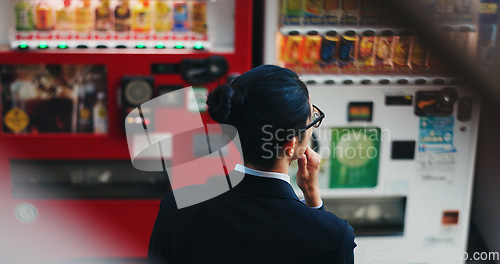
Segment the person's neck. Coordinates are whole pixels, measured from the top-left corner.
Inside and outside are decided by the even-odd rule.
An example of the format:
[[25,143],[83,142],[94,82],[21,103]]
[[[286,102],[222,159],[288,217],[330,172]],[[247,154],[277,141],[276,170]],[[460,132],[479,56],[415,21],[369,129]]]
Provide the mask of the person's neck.
[[287,174],[288,174],[289,162],[283,159],[279,159],[272,168],[268,169],[261,168],[252,164],[245,163],[244,166],[251,169],[263,171],[280,173]]

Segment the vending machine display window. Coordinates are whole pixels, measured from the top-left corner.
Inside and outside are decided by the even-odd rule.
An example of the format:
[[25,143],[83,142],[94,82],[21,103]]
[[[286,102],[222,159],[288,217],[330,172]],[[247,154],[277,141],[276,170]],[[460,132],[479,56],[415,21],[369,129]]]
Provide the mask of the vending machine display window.
[[107,134],[108,128],[108,113],[106,100],[107,96],[107,70],[105,65],[66,65],[60,64],[40,65],[0,65],[0,72],[2,95],[2,129],[3,133],[24,134],[65,133],[84,133]]
[[381,132],[380,128],[371,128],[365,127],[357,128],[332,128],[331,165],[330,188],[372,188],[377,186]]
[[9,10],[15,11],[10,24],[9,39],[11,48],[20,50],[37,49],[99,49],[112,48],[141,50],[146,49],[166,50],[170,52],[181,49],[190,49],[195,51],[208,50],[227,51],[234,50],[234,28],[236,0],[206,0],[186,1],[146,0],[108,0],[104,1],[96,0],[75,0],[71,1],[63,0],[38,1],[32,0],[23,0],[19,1],[7,1]]

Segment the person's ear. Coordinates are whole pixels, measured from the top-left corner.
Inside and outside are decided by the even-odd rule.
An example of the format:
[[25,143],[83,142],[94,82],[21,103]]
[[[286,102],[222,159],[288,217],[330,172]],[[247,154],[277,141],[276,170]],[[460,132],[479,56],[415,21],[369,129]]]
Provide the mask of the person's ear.
[[291,140],[286,142],[283,146],[285,156],[289,158],[293,158],[295,154],[295,149],[297,145],[297,138],[295,137]]

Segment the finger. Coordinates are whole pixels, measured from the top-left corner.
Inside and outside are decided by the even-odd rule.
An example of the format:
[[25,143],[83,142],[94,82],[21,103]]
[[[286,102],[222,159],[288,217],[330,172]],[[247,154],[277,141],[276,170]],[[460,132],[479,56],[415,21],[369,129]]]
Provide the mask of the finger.
[[309,165],[314,166],[319,166],[319,165],[321,161],[321,156],[316,152],[309,147],[308,148],[306,151],[307,151],[307,155],[308,159],[307,161]]
[[303,154],[298,160],[298,171],[297,173],[303,174],[307,172],[307,158],[305,154]]
[[307,158],[307,162],[310,163],[314,163],[315,157],[316,152],[309,147],[311,146],[307,146],[306,150],[304,154],[305,154]]

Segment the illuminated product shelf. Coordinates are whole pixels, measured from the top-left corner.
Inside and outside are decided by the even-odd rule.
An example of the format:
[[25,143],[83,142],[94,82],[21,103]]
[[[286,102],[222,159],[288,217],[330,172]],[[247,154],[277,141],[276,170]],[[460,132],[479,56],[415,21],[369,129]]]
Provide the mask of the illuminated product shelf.
[[207,41],[158,41],[152,40],[142,41],[138,40],[116,41],[109,41],[87,40],[89,41],[63,40],[15,40],[10,42],[10,48],[20,50],[66,49],[104,49],[108,48],[113,49],[186,49],[207,51],[212,49],[212,44]]
[[[346,32],[351,31],[355,31],[357,35],[362,35],[366,31],[373,31],[377,35],[381,35],[385,31],[390,30],[396,35],[404,31],[408,31],[408,28],[389,26],[351,26],[347,25],[339,26],[310,26],[299,25],[295,26],[281,26],[279,32],[284,35],[288,35],[293,32],[304,36],[308,33],[312,31],[316,31],[320,35],[324,35],[330,31],[335,31],[338,35],[342,35]],[[470,24],[440,24],[438,27],[445,32],[451,33],[454,32],[474,32],[477,30],[476,25]]]

